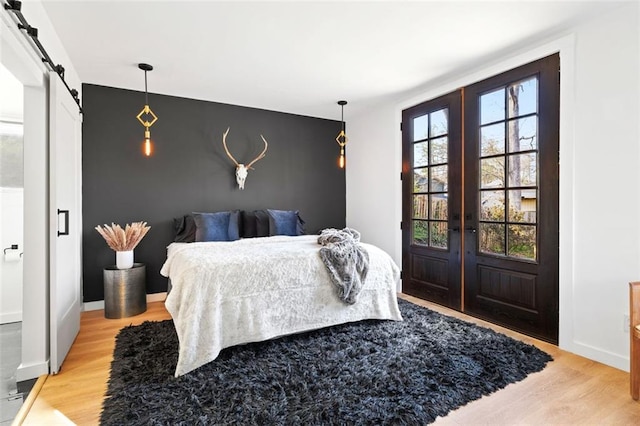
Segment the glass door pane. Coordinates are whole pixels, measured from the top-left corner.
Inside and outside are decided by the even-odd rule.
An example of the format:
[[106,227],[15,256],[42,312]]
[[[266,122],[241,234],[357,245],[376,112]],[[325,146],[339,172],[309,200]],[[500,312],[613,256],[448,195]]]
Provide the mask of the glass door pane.
[[443,108],[413,118],[413,144],[411,164],[413,181],[412,186],[413,210],[411,244],[426,246],[441,249],[449,249],[448,232],[448,193],[449,187],[448,178],[449,174],[448,165],[449,154],[448,150],[449,144],[449,112],[448,108]]
[[479,221],[479,233],[478,248],[481,253],[497,256],[531,260],[537,260],[537,203],[539,190],[538,161],[538,103],[537,99],[538,77],[534,76],[481,94],[479,105],[480,109],[479,144],[479,204],[477,214]]

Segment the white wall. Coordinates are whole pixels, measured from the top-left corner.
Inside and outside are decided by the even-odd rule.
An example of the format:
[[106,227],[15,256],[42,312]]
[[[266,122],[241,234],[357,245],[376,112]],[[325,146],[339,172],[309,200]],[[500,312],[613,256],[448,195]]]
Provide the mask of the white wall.
[[573,226],[574,280],[571,284],[574,327],[572,339],[566,345],[577,352],[622,368],[628,368],[629,334],[623,332],[623,313],[628,312],[628,281],[640,279],[640,251],[639,247],[640,225],[640,143],[639,118],[640,68],[638,63],[640,55],[638,5],[636,3],[613,14],[600,17],[590,25],[581,27],[576,31],[575,118],[574,122],[575,146],[573,158],[575,172]]
[[400,131],[400,121],[396,119],[395,103],[390,102],[362,116],[349,119],[347,130],[349,141],[346,152],[346,225],[362,232],[363,241],[376,245],[389,253],[397,264],[401,265],[401,251],[400,226],[402,209],[401,202],[401,151],[398,138]]
[[[23,250],[23,188],[11,187],[0,187],[0,247],[3,251],[0,261],[0,324],[22,321],[22,297],[23,289],[22,258],[20,254]],[[10,122],[15,124],[0,123],[0,126],[5,127],[2,131],[22,137],[23,107],[23,86],[0,62],[0,92],[2,99],[0,103],[0,119]],[[17,250],[10,249],[13,244],[19,245]],[[0,174],[8,171],[0,170]]]
[[[0,324],[22,321],[22,284],[23,280],[22,267],[22,258],[19,256],[23,249],[23,188],[8,188],[0,187],[0,247],[3,251],[0,261]],[[12,244],[18,244],[18,250],[5,249],[10,248]]]
[[[12,13],[0,8],[0,61],[24,86],[24,155],[25,161],[24,200],[24,221],[27,225],[24,230],[23,283],[23,317],[22,362],[17,371],[17,380],[22,381],[48,373],[49,349],[49,248],[48,161],[48,70],[22,33],[17,29]],[[81,82],[40,1],[22,2],[22,12],[31,26],[38,28],[38,38],[56,64],[62,64],[65,68],[65,78],[70,86],[81,91]]]
[[401,137],[399,125],[403,109],[555,52],[561,52],[560,212],[560,347],[618,368],[628,370],[629,334],[623,330],[623,314],[628,313],[628,281],[640,279],[640,76],[639,3],[629,3],[610,13],[529,46],[515,46],[511,54],[462,71],[456,75],[405,94],[348,120],[349,143],[347,178],[347,225],[360,230],[364,241],[375,243],[389,252],[397,263],[401,265],[401,188],[398,180],[401,169]]

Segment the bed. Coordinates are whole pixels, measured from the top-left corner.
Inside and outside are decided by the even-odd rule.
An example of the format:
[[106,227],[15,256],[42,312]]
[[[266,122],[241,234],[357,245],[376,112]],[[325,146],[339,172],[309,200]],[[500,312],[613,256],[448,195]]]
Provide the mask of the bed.
[[365,319],[402,320],[396,297],[396,289],[399,278],[398,267],[387,253],[373,245],[361,243],[369,255],[369,270],[356,303],[347,304],[340,299],[319,254],[318,235],[260,237],[221,242],[172,243],[168,246],[167,257],[160,273],[170,279],[171,289],[164,304],[173,318],[179,341],[179,352],[175,376],[180,376],[216,359],[222,349],[239,344],[262,341],[282,336]]

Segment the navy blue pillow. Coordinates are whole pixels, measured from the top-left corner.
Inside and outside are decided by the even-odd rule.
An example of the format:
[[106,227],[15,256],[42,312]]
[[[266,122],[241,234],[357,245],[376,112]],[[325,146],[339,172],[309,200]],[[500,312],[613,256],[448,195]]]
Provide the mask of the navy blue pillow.
[[268,209],[267,211],[269,215],[269,235],[280,235],[295,236],[304,234],[303,226],[304,222],[299,216],[299,211],[283,210],[276,210]]
[[220,241],[233,241],[239,239],[239,229],[238,225],[239,211],[235,210],[233,211],[211,213],[202,213],[194,212],[193,215],[196,226],[195,242]]

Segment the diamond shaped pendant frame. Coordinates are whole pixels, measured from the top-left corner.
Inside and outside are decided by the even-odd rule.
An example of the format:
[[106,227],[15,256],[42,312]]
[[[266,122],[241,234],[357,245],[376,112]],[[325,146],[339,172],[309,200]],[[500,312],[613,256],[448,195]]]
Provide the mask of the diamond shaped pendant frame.
[[[145,105],[141,111],[137,116],[138,121],[145,127],[148,129],[149,128],[156,122],[158,118],[157,117],[154,112],[150,109],[149,105]],[[141,118],[144,114],[148,114],[152,117],[152,121],[145,121]]]
[[348,138],[345,133],[343,129],[338,135],[336,138],[336,140],[340,147],[344,147],[347,143],[348,142]]

